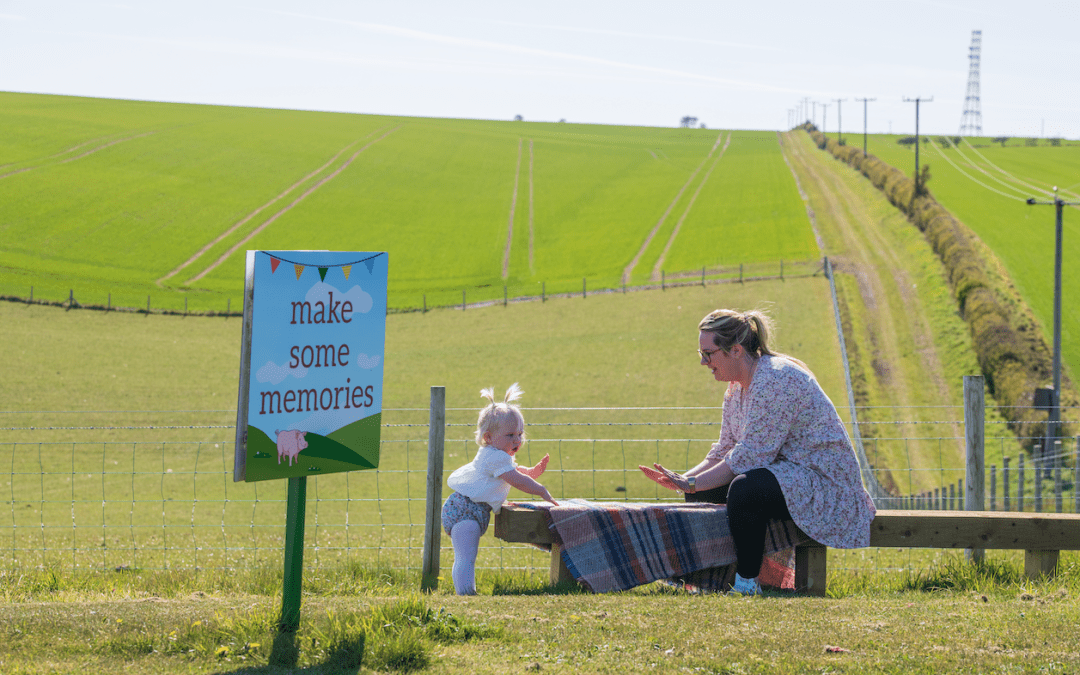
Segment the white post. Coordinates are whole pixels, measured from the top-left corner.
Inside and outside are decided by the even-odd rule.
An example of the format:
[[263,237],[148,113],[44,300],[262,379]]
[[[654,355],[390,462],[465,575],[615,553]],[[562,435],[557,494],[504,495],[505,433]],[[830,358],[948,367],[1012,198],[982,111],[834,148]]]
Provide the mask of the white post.
[[422,591],[433,591],[437,589],[440,565],[442,488],[444,453],[445,413],[445,387],[432,385],[430,392],[429,437],[425,530],[424,535],[422,571]]
[[[985,510],[984,495],[984,422],[985,418],[984,399],[984,376],[963,376],[963,383],[966,449],[966,475],[964,501],[965,510],[980,511]],[[985,553],[985,549],[967,549],[967,555],[971,561],[981,561]]]

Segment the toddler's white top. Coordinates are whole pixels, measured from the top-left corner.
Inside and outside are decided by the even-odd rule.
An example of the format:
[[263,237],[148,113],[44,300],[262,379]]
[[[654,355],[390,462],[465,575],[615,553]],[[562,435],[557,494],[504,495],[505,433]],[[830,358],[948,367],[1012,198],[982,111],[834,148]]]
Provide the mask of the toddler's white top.
[[517,464],[510,455],[491,446],[484,446],[479,449],[473,461],[462,466],[453,472],[446,481],[449,487],[475,502],[490,504],[494,513],[498,513],[510,490],[510,484],[498,477],[506,472],[516,470]]

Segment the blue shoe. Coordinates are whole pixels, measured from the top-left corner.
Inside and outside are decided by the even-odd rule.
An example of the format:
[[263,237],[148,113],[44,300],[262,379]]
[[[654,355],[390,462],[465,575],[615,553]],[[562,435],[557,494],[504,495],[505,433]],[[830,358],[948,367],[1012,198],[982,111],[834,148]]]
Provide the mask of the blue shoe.
[[735,581],[730,592],[732,594],[744,596],[753,596],[763,594],[757,578],[752,578],[748,579],[736,574]]

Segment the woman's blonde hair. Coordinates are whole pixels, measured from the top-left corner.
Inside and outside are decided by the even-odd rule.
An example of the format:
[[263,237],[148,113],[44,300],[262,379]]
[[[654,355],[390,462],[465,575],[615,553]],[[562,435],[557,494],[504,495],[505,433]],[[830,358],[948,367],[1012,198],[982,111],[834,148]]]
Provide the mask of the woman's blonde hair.
[[699,323],[699,330],[711,334],[714,345],[727,353],[736,345],[740,345],[754,358],[764,355],[776,355],[768,346],[768,341],[772,327],[771,321],[765,313],[759,310],[743,312],[727,309],[717,309],[705,316]]
[[[484,436],[498,427],[509,418],[517,418],[524,426],[524,419],[519,406],[513,403],[521,398],[523,392],[518,383],[514,383],[508,389],[502,402],[496,402],[493,386],[481,390],[481,396],[491,402],[480,411],[475,436],[476,443],[481,447],[485,445]],[[525,438],[523,433],[522,442]]]

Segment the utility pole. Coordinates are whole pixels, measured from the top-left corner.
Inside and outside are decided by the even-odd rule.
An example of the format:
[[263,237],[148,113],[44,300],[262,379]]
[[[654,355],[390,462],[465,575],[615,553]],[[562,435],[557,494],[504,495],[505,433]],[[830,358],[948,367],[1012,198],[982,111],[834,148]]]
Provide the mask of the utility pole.
[[864,159],[867,155],[867,102],[874,101],[877,99],[869,98],[856,98],[855,101],[862,101],[864,104],[864,140],[863,147]]
[[915,145],[915,174],[916,196],[921,192],[919,168],[919,147],[920,143],[919,130],[919,110],[920,102],[933,102],[933,97],[926,99],[919,97],[912,99],[904,97],[903,102],[915,102],[915,136],[916,140]]
[[816,120],[817,108],[818,103],[815,101],[810,101],[812,108],[812,114],[810,120],[812,125],[816,126],[817,118]]
[[827,109],[830,105],[826,103],[821,103],[823,110],[821,132],[824,136],[826,133],[825,129],[827,116]]
[[1055,185],[1053,202],[1038,201],[1034,198],[1029,198],[1026,203],[1030,205],[1045,205],[1054,204],[1056,213],[1055,224],[1055,266],[1054,289],[1054,324],[1053,383],[1052,400],[1050,405],[1047,434],[1050,444],[1058,437],[1058,428],[1060,421],[1061,361],[1061,292],[1063,208],[1067,205],[1076,205],[1080,202],[1065,202],[1058,195],[1058,188]]
[[802,112],[804,120],[808,119],[807,114],[808,116],[809,110],[809,97],[804,97],[802,104]]
[[842,145],[843,144],[842,131],[842,110],[841,103],[847,99],[831,99],[837,103],[838,111],[838,143]]

